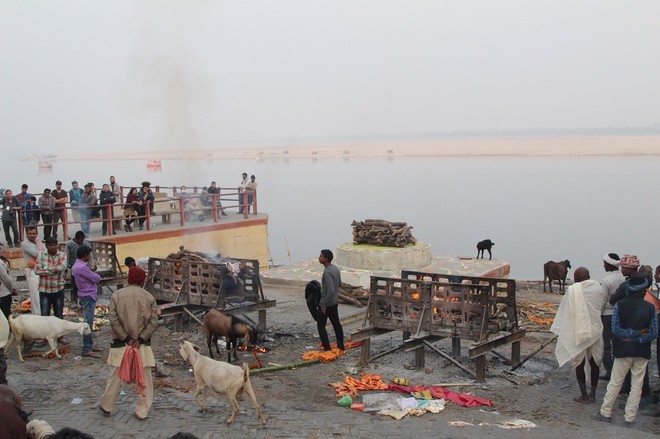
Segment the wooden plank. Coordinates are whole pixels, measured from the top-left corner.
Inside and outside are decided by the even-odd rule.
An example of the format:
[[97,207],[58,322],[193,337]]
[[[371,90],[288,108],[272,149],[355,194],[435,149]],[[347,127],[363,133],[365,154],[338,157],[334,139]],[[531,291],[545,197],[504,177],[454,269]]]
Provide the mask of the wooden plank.
[[475,374],[453,358],[436,347],[431,343],[425,340],[424,339],[424,344],[437,353],[467,373],[472,377],[476,379],[476,375]]
[[364,328],[360,329],[355,332],[351,333],[351,341],[360,341],[369,339],[372,337],[391,332],[391,330],[371,327],[367,327],[369,328]]
[[199,319],[191,312],[185,307],[183,307],[183,311],[186,313],[196,321],[202,326],[204,326],[203,322]]
[[514,367],[518,366],[521,362],[520,360],[521,348],[521,343],[520,341],[516,341],[512,343],[511,352],[511,365]]
[[556,340],[559,336],[555,335],[553,337],[544,343],[538,348],[524,359],[517,364],[518,365],[513,366],[511,370],[514,371],[521,366],[530,359],[537,354],[548,345],[552,342]]
[[481,355],[476,358],[476,372],[475,379],[478,383],[482,383],[485,382],[485,372],[486,358],[485,354]]
[[415,369],[418,371],[424,370],[425,366],[425,355],[424,346],[421,346],[415,350]]
[[370,359],[370,338],[365,338],[367,339],[362,340],[361,349],[360,360],[360,364],[361,366],[365,366],[369,363]]
[[518,330],[518,331],[501,336],[488,341],[477,345],[469,349],[469,358],[474,359],[500,346],[504,345],[520,340],[525,337],[526,331],[523,329]]
[[[364,318],[366,314],[366,310],[365,312],[360,312],[354,315],[349,316],[343,319],[339,319],[342,325],[347,325],[356,321],[360,320]],[[331,325],[331,322],[327,324]]]
[[183,322],[182,313],[180,313],[173,316],[175,317],[175,321],[174,326],[175,332],[182,332],[183,330]]
[[239,305],[235,307],[229,308],[225,308],[221,311],[233,312],[238,311],[243,312],[247,312],[270,308],[276,306],[276,300],[266,300],[266,301],[243,305]]
[[[370,358],[370,361],[372,361],[383,356],[390,354],[397,351],[398,350],[402,349],[404,346],[404,344],[400,344],[400,345],[395,347],[379,353]],[[365,340],[370,342],[370,339]]]
[[[506,365],[511,365],[511,360],[506,357],[495,350],[490,351],[490,352],[498,357],[505,362]],[[521,343],[519,342],[513,342],[516,343]]]
[[452,355],[458,359],[461,355],[461,341],[460,337],[456,336],[452,336]]
[[404,341],[404,351],[408,352],[416,350],[420,346],[424,346],[426,341],[433,343],[444,338],[442,337],[434,336],[424,333],[423,332],[420,336],[408,338],[408,339]]

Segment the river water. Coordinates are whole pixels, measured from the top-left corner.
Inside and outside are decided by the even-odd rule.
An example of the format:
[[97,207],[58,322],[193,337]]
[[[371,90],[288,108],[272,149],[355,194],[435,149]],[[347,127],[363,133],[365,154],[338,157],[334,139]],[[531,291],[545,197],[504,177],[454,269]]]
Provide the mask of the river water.
[[511,277],[519,279],[541,279],[543,262],[569,259],[574,267],[585,265],[596,279],[603,278],[602,257],[607,252],[636,253],[642,262],[655,266],[660,264],[660,255],[657,251],[657,194],[660,187],[660,156],[611,157],[575,156],[565,157],[336,158],[309,159],[163,160],[161,172],[147,172],[145,161],[56,161],[51,172],[39,173],[35,162],[14,161],[4,167],[0,185],[19,191],[21,183],[29,183],[31,193],[54,187],[54,181],[61,178],[67,191],[73,179],[83,182],[94,181],[99,188],[113,174],[122,186],[136,185],[144,179],[163,186],[205,186],[215,179],[221,187],[237,187],[241,172],[257,175],[259,211],[269,214],[269,242],[272,259],[279,264],[316,257],[321,248],[330,248],[352,239],[351,221],[372,218],[408,222],[416,238],[431,243],[434,253],[476,256],[476,242],[490,237],[495,243],[493,255],[511,263]]

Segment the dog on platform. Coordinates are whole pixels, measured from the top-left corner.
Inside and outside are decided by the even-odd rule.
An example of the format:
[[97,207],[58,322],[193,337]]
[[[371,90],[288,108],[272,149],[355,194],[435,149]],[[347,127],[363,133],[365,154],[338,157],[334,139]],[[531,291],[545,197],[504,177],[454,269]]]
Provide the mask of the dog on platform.
[[233,412],[226,422],[230,424],[234,421],[239,409],[237,394],[243,390],[249,395],[258,413],[259,419],[265,427],[266,422],[250,382],[248,364],[244,363],[242,368],[228,363],[214,360],[199,353],[200,348],[187,341],[183,341],[180,348],[180,354],[182,358],[190,363],[194,371],[196,387],[193,393],[199,404],[202,412],[206,411],[205,402],[208,391],[211,390],[219,394],[225,392],[232,406]]

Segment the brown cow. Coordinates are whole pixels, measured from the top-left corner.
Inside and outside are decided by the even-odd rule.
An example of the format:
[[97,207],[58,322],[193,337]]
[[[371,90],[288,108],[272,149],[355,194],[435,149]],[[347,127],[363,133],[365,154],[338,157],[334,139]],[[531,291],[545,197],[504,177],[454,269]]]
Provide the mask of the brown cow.
[[544,270],[543,289],[544,293],[546,290],[545,286],[546,278],[548,279],[550,293],[552,293],[552,280],[559,280],[560,292],[565,292],[565,283],[568,270],[571,266],[569,259],[559,262],[549,261],[544,264]]

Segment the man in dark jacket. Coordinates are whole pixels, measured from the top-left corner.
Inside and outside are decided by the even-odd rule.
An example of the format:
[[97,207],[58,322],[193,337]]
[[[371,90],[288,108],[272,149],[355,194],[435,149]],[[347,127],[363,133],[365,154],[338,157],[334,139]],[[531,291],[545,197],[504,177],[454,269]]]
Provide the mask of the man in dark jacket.
[[343,330],[338,313],[338,291],[341,285],[341,276],[340,271],[336,266],[332,264],[333,254],[329,249],[323,249],[320,253],[318,260],[325,268],[322,276],[321,291],[318,307],[317,324],[320,340],[325,351],[331,350],[328,334],[325,328],[328,318],[332,324],[336,336],[338,349],[344,350]]
[[[101,215],[103,220],[102,227],[102,234],[107,236],[109,219],[113,218],[112,206],[116,201],[114,193],[110,190],[110,186],[108,184],[104,184],[100,193],[99,199],[99,203],[102,207],[101,211]],[[112,234],[116,234],[116,230],[112,230]]]
[[[17,219],[17,213],[20,207],[20,203],[18,199],[13,197],[13,192],[8,189],[5,192],[5,196],[0,201],[0,206],[2,209],[2,213],[1,218],[8,247],[20,247],[20,236],[18,232]],[[13,244],[10,234],[10,229],[13,234]]]
[[651,285],[646,275],[637,274],[630,277],[627,284],[628,297],[616,302],[612,318],[613,350],[615,359],[610,380],[598,418],[610,422],[613,407],[626,375],[630,371],[632,375],[631,389],[626,403],[624,418],[627,425],[633,424],[638,410],[641,397],[642,385],[648,362],[651,357],[651,342],[658,337],[658,320],[654,306],[644,300],[646,289]]

